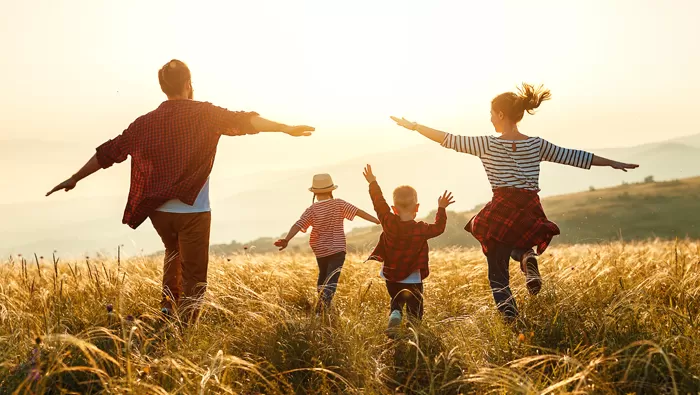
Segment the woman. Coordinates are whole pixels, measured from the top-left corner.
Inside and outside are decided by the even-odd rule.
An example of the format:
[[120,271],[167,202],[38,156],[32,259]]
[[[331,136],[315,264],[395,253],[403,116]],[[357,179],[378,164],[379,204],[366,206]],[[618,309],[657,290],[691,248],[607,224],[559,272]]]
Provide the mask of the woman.
[[[526,112],[532,115],[542,102],[551,98],[549,90],[523,83],[517,93],[509,92],[498,95],[491,101],[491,121],[499,136],[457,136],[402,119],[391,117],[399,125],[415,131],[447,148],[480,157],[493,191],[493,198],[465,227],[480,243],[487,258],[489,281],[497,307],[506,318],[513,319],[519,314],[509,286],[508,264],[511,257],[520,262],[529,292],[534,295],[540,291],[542,282],[538,268],[537,255],[543,253],[553,238],[561,232],[556,224],[548,220],[540,203],[538,181],[541,161],[548,161],[588,169],[592,166],[607,166],[625,171],[639,166],[613,161],[584,151],[561,148],[539,137],[530,137],[521,133],[517,127]],[[533,245],[537,247],[537,254],[532,250]]]

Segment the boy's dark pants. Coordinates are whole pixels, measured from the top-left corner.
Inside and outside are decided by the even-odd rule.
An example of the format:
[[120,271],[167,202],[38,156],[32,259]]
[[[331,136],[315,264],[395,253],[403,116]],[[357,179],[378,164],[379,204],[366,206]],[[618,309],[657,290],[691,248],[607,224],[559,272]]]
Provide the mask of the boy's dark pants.
[[317,282],[317,290],[319,293],[320,298],[317,310],[329,308],[337,287],[341,270],[345,260],[346,252],[340,252],[335,254],[317,259],[319,271]]
[[488,266],[488,276],[494,299],[498,309],[507,318],[514,318],[518,316],[518,312],[515,300],[509,286],[509,264],[511,258],[519,262],[527,249],[515,249],[511,246],[499,243],[495,243],[488,248],[487,260]]
[[406,306],[406,310],[408,315],[416,319],[421,320],[423,316],[423,283],[402,283],[386,281],[387,290],[391,298],[391,311],[396,310],[402,311],[404,306]]

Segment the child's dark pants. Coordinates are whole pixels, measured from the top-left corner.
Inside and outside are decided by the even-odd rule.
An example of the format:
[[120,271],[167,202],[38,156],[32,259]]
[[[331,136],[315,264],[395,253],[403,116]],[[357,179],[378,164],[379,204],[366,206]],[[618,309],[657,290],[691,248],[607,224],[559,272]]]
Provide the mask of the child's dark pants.
[[420,320],[423,316],[423,283],[401,283],[386,281],[387,290],[391,298],[391,311],[396,310],[402,311],[403,307],[406,306],[406,310],[408,315]]
[[346,252],[340,252],[335,254],[317,259],[319,269],[319,273],[317,281],[317,289],[320,298],[317,310],[329,308],[337,287],[341,270],[345,260]]

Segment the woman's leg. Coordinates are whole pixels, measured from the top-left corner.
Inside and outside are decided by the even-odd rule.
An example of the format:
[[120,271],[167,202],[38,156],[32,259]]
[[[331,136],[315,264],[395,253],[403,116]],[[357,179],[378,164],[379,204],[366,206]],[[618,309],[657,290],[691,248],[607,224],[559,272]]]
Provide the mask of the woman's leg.
[[526,285],[530,294],[534,295],[538,294],[541,289],[542,281],[538,266],[537,256],[532,248],[530,249],[513,249],[511,253],[511,258],[519,262],[522,270],[526,277]]
[[513,318],[517,317],[518,313],[516,304],[509,286],[509,264],[512,247],[494,243],[494,245],[489,246],[487,256],[489,281],[497,307],[506,318]]

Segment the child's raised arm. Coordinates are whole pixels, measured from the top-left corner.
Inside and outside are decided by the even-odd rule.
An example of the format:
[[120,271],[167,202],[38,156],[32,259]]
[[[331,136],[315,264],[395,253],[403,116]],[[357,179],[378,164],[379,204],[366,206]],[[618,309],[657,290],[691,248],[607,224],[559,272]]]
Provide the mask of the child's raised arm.
[[380,223],[384,224],[392,216],[391,209],[384,199],[381,189],[376,180],[376,176],[373,174],[371,165],[368,164],[364,169],[363,174],[370,186],[369,191],[375,211],[379,218]]
[[446,190],[443,195],[438,200],[438,209],[436,216],[435,223],[431,224],[421,223],[422,225],[421,233],[428,238],[433,238],[442,234],[445,230],[447,219],[446,208],[455,202],[451,193]]

